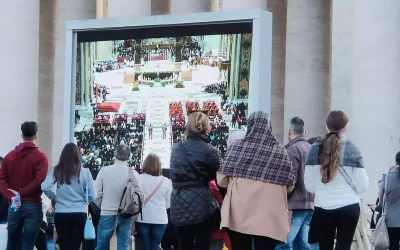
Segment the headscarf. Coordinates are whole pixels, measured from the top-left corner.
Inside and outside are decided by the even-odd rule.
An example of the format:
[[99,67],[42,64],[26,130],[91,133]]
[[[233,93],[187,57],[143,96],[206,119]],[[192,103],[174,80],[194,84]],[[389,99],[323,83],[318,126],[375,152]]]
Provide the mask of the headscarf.
[[294,185],[295,181],[293,170],[286,151],[283,145],[278,142],[272,134],[271,125],[269,119],[269,115],[261,111],[257,111],[250,115],[248,122],[247,132],[245,138],[234,141],[228,149],[224,160],[218,173],[229,176],[248,179],[285,186]]
[[245,137],[246,133],[246,131],[234,131],[230,133],[227,141],[227,147],[229,148],[233,143],[235,141],[239,139],[243,139]]

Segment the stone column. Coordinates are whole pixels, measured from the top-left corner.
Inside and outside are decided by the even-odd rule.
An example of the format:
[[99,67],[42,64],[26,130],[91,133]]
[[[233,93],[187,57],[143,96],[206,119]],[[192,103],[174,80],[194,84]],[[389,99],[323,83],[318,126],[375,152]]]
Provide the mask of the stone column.
[[[40,12],[39,0],[26,1],[24,0],[15,0],[11,1],[3,1],[1,5],[0,12],[1,37],[0,42],[0,52],[3,64],[0,68],[1,83],[0,114],[1,114],[0,131],[1,140],[0,147],[0,155],[4,157],[6,153],[13,149],[21,140],[21,136],[20,125],[25,121],[37,121],[38,104],[38,71],[39,65],[38,61],[39,53],[39,10]],[[41,133],[40,127],[38,132]]]
[[52,153],[53,123],[53,106],[54,86],[55,40],[54,38],[55,34],[56,12],[56,5],[55,1],[40,1],[40,22],[39,35],[40,33],[39,42],[39,61],[38,96],[38,124],[40,131],[40,135],[38,141],[39,148],[45,152],[50,160]]
[[221,7],[222,0],[209,0],[210,11],[216,12],[220,11]]
[[289,0],[287,4],[286,56],[284,111],[285,134],[287,131],[290,119],[296,116],[301,117],[305,122],[309,137],[325,134],[325,119],[330,107],[329,65],[330,25],[330,1],[312,0]]
[[221,0],[222,2],[221,7],[222,11],[234,11],[246,9],[261,9],[266,10],[267,8],[267,0]]
[[364,157],[364,161],[371,183],[369,190],[364,195],[364,204],[371,203],[376,196],[377,188],[376,184],[385,170],[394,165],[395,155],[400,147],[400,114],[399,110],[400,104],[400,69],[400,31],[399,27],[400,19],[400,1],[394,0],[388,0],[384,2],[373,0],[354,0],[354,41],[353,46],[354,56],[353,63],[352,100],[352,115],[350,119],[348,136],[359,148]]
[[63,147],[62,136],[63,119],[69,119],[69,117],[63,117],[63,107],[67,100],[64,100],[64,84],[65,46],[65,33],[66,21],[75,19],[79,20],[92,19],[96,19],[96,0],[65,0],[57,2],[56,14],[57,13],[56,29],[55,62],[54,89],[53,131],[52,160],[53,165],[58,161],[59,155]]
[[96,18],[98,19],[107,18],[108,1],[106,0],[96,0]]
[[353,23],[354,13],[354,1],[342,0],[332,1],[331,17],[331,73],[330,71],[331,79],[331,110],[337,110],[339,109],[344,111],[351,117],[351,100],[352,96],[351,91],[353,56],[353,25],[348,25]]
[[164,15],[169,14],[169,12],[170,0],[151,0],[151,15]]
[[286,12],[287,14],[286,2],[281,0],[268,0],[267,6],[267,10],[273,13],[273,29],[272,60],[272,65],[271,108],[271,121],[274,135],[278,141],[283,142],[286,134],[284,130],[284,105],[285,83],[285,66],[286,44]]
[[170,14],[179,14],[196,13],[205,12],[209,11],[209,7],[208,0],[170,0]]
[[151,14],[151,0],[108,0],[108,18],[124,18],[135,17],[150,16]]

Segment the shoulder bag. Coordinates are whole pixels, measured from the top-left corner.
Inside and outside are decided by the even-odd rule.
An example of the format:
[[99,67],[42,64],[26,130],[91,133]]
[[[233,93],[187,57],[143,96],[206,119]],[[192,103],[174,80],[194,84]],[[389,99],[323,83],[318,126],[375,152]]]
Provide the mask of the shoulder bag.
[[389,248],[390,244],[388,232],[386,224],[386,220],[385,216],[386,210],[386,196],[388,184],[388,176],[390,172],[390,170],[386,175],[385,180],[384,193],[382,205],[382,215],[380,219],[379,219],[377,223],[374,231],[371,236],[371,243],[373,247],[377,250],[385,250]]
[[94,240],[96,237],[95,229],[91,218],[89,214],[89,209],[88,186],[89,181],[88,180],[88,175],[86,171],[85,184],[85,199],[87,206],[87,217],[84,229],[84,239],[87,240]]

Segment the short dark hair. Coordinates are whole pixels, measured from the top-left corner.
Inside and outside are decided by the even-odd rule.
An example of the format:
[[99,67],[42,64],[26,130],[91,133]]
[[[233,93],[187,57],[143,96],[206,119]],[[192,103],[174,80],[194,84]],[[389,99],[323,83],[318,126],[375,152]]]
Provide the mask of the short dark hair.
[[397,151],[396,158],[397,159],[395,159],[397,164],[400,165],[400,150],[398,153]]
[[290,124],[290,129],[297,135],[303,135],[305,131],[304,125],[304,121],[299,117],[295,117],[291,119]]
[[36,122],[30,121],[25,121],[21,126],[21,130],[23,138],[27,140],[32,140],[33,138],[37,133],[37,126]]

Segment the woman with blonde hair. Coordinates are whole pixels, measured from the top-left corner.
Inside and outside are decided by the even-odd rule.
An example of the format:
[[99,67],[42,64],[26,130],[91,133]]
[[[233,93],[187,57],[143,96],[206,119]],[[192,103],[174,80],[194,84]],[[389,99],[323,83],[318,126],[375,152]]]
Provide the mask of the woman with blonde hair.
[[355,145],[345,137],[348,125],[348,116],[342,111],[331,111],[326,120],[327,134],[322,138],[314,142],[309,151],[306,162],[305,171],[305,186],[308,191],[315,194],[315,207],[317,226],[319,233],[319,246],[321,250],[330,250],[334,249],[334,240],[336,232],[336,250],[350,250],[353,239],[360,215],[360,200],[359,195],[367,190],[369,186],[369,180],[363,164],[361,153]]
[[234,140],[228,149],[224,160],[218,173],[217,180],[220,187],[227,188],[227,191],[222,208],[222,216],[221,227],[227,229],[230,238],[232,250],[251,250],[253,241],[255,250],[273,250],[281,242],[285,242],[289,231],[290,212],[288,210],[287,193],[291,191],[295,182],[294,173],[287,152],[283,145],[278,142],[272,134],[271,125],[268,114],[258,110],[249,116],[246,135],[241,139]]
[[172,184],[170,180],[162,176],[161,162],[159,157],[155,154],[152,153],[148,154],[143,163],[143,174],[141,174],[139,178],[141,182],[144,194],[146,198],[143,205],[142,216],[138,216],[136,224],[136,228],[143,250],[158,250],[168,222],[167,210],[170,206],[170,199],[172,188]]
[[171,209],[170,211],[171,221],[176,227],[180,250],[206,250],[210,249],[211,238],[219,210],[219,205],[213,195],[208,183],[216,178],[216,174],[220,165],[220,158],[218,150],[210,145],[211,140],[208,134],[211,130],[209,118],[204,113],[198,112],[194,112],[189,115],[186,131],[186,139],[174,145],[171,152],[171,178],[173,185],[173,189],[171,197]]

